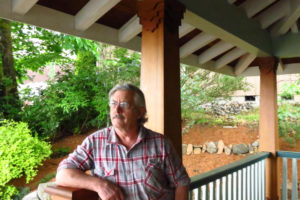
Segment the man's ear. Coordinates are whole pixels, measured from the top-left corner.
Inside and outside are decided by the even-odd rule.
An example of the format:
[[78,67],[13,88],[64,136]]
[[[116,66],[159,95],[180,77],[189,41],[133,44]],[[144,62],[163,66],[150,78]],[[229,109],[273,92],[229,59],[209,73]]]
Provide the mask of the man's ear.
[[138,118],[141,118],[146,112],[146,108],[144,107],[139,107],[138,112]]

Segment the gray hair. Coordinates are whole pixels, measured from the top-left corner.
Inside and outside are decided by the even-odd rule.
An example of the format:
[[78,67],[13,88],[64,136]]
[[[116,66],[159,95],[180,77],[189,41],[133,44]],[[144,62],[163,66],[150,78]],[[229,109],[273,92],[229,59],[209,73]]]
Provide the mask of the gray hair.
[[146,116],[147,111],[146,108],[145,98],[143,92],[137,87],[129,83],[125,83],[123,84],[119,84],[113,87],[109,92],[109,100],[110,100],[112,96],[115,92],[120,90],[123,91],[130,91],[134,92],[134,97],[135,107],[138,108],[143,107],[145,108],[145,112],[142,117],[138,120],[138,124],[141,125],[143,125],[146,121],[147,123],[148,118]]

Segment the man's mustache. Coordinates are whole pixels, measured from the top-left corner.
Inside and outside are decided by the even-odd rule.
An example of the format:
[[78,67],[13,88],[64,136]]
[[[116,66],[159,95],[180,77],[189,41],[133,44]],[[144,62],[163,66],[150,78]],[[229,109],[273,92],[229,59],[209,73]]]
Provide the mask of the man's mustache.
[[118,118],[120,119],[124,119],[124,116],[117,114],[115,115],[113,115],[113,119]]

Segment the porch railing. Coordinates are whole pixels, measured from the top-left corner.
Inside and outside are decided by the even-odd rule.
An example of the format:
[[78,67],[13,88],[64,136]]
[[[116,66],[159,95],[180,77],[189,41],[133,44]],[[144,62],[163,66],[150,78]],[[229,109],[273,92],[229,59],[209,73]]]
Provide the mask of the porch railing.
[[292,163],[292,184],[291,199],[293,200],[297,200],[298,198],[298,183],[297,164],[297,159],[300,159],[300,153],[298,152],[278,151],[277,152],[277,157],[281,157],[282,159],[282,177],[281,192],[282,200],[287,200],[288,198],[288,160],[291,159]]
[[189,200],[220,200],[227,199],[234,200],[247,199],[251,199],[256,200],[265,199],[265,159],[271,154],[268,152],[261,152],[254,155],[249,156],[246,158],[227,165],[199,175],[195,176],[191,178],[191,182],[189,194]]

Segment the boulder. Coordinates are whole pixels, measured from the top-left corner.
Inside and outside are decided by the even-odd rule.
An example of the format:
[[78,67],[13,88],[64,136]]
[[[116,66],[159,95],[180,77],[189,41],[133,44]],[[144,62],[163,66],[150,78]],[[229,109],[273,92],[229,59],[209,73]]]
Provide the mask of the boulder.
[[235,154],[245,154],[249,152],[249,149],[247,145],[245,144],[236,144],[238,145],[234,145],[232,148],[232,152]]
[[193,145],[192,144],[188,144],[187,146],[187,150],[186,154],[189,155],[191,155],[193,152]]
[[187,153],[187,144],[182,144],[182,155],[186,155]]
[[195,147],[193,153],[196,154],[201,154],[201,148],[197,147]]
[[217,148],[214,142],[209,142],[207,146],[207,152],[208,152],[212,154],[217,152]]
[[231,148],[225,146],[224,149],[224,151],[226,155],[230,155],[231,153]]
[[224,149],[224,145],[225,146],[223,141],[221,140],[218,141],[217,150],[217,154],[219,154],[223,153]]

